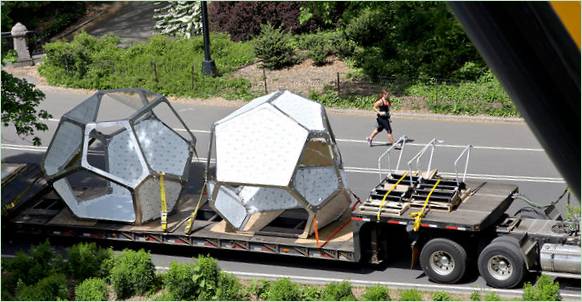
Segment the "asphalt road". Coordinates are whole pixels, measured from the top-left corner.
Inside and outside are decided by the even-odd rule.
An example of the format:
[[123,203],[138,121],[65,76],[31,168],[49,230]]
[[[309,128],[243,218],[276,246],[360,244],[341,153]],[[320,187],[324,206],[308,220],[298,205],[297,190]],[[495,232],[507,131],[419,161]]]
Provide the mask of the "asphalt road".
[[[566,184],[525,123],[521,122],[503,122],[477,121],[455,118],[445,120],[394,114],[393,125],[396,136],[405,135],[412,140],[405,147],[403,158],[409,158],[435,137],[442,141],[436,148],[433,164],[439,171],[454,174],[453,162],[467,144],[473,145],[467,178],[480,181],[514,183],[520,187],[520,191],[536,201],[547,204],[561,194]],[[402,283],[430,288],[437,285],[431,282],[418,270],[409,270],[405,260],[390,265],[373,268],[354,265],[311,261],[295,258],[247,255],[222,252],[216,254],[223,269],[258,276],[278,275],[312,279],[318,278],[360,280],[374,282]],[[342,154],[352,190],[363,199],[378,181],[377,160],[379,155],[386,150],[384,134],[380,134],[375,147],[369,147],[364,140],[374,124],[374,114],[352,113],[329,110],[328,115]],[[237,108],[230,106],[193,105],[175,102],[174,106],[198,140],[197,149],[201,157],[207,157],[209,137],[208,132],[211,124]],[[49,131],[40,134],[44,146],[48,145],[61,115],[86,98],[89,93],[61,89],[43,88],[47,98],[40,107],[47,109],[54,117],[48,121]],[[2,162],[39,162],[46,147],[32,147],[29,139],[19,138],[12,127],[2,127]],[[192,251],[164,251],[154,250],[154,260],[159,267],[167,266],[171,260],[188,261]],[[468,288],[488,288],[481,278],[473,277],[456,286]],[[579,282],[564,281],[569,288],[564,293],[576,295],[580,293]],[[6,254],[24,244],[3,242],[2,253]],[[120,116],[125,113],[118,107],[105,109],[105,115]],[[515,203],[509,210],[510,215],[523,204]],[[175,120],[171,120],[169,125],[176,128],[184,128]],[[572,199],[572,203],[578,204],[577,200]]]

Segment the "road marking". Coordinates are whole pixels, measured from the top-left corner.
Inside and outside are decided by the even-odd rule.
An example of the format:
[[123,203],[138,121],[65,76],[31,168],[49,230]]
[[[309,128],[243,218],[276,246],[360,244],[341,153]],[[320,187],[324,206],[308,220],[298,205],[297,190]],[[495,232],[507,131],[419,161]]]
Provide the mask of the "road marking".
[[[565,180],[561,178],[549,177],[525,176],[502,175],[482,174],[471,174],[467,173],[466,179],[483,180],[514,181],[523,182],[550,183],[566,184]],[[42,146],[18,145],[12,144],[2,144],[2,149],[35,152],[45,152],[48,147]],[[378,174],[378,168],[352,167],[344,167],[344,170],[349,173]],[[446,177],[455,177],[457,173],[451,172],[441,172],[439,174]],[[208,158],[201,157],[192,159],[193,162],[206,162]],[[102,155],[102,152],[90,151],[89,154],[94,155]],[[384,174],[388,173],[388,170],[380,170]],[[215,163],[215,159],[211,159],[211,162]]]
[[[473,149],[478,150],[510,151],[533,152],[544,152],[544,150],[540,148],[530,148],[512,147],[490,146],[473,146]],[[356,143],[363,144],[369,144],[364,140],[348,139],[336,138],[337,143],[338,142]],[[466,147],[465,145],[441,144],[437,144],[438,147],[449,148],[462,149]],[[196,129],[190,129],[191,132],[195,133],[210,134],[210,131],[206,130]],[[424,147],[426,144],[414,143],[407,143],[406,146]],[[183,128],[172,128],[176,131],[181,132],[186,132],[187,130]],[[55,122],[59,122],[61,120],[52,118],[47,121]],[[388,143],[385,141],[378,141],[377,143],[381,145]]]
[[[285,275],[261,273],[244,272],[238,271],[223,270],[223,271],[240,277],[268,279],[276,279],[289,278],[294,281],[297,282],[309,284],[325,284],[335,282],[349,281],[353,285],[368,286],[381,285],[396,288],[414,288],[431,291],[443,290],[461,292],[463,293],[477,291],[492,291],[500,294],[521,296],[523,294],[523,290],[519,289],[505,289],[485,288],[465,286],[430,284],[424,284],[386,281],[376,281],[352,279],[348,278],[344,279],[320,277]],[[561,297],[580,298],[580,294],[561,293]],[[163,271],[169,270],[169,267],[163,266],[156,266],[156,270]]]

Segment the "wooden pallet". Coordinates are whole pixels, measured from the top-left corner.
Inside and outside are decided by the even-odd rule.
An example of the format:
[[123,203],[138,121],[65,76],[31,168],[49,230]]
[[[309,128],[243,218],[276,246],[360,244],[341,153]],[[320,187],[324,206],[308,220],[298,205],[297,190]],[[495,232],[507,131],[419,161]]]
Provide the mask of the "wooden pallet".
[[401,215],[411,206],[407,203],[393,202],[386,202],[382,208],[380,211],[380,206],[380,202],[372,202],[368,201],[359,207],[360,212],[367,212],[377,214],[379,210],[381,214],[386,214]]
[[[450,212],[460,203],[458,202],[454,203],[450,202],[441,202],[429,201],[427,208],[443,210]],[[410,207],[418,208],[422,208],[424,206],[425,200],[414,200],[414,199],[410,201]],[[460,200],[456,198],[452,200]]]

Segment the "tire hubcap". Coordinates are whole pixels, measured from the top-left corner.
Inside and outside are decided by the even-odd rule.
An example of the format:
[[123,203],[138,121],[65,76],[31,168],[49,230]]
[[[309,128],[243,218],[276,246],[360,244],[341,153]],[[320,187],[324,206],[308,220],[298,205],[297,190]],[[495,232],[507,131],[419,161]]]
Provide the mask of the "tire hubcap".
[[430,266],[433,271],[440,275],[445,276],[450,274],[454,270],[455,266],[455,262],[452,256],[448,253],[444,251],[436,251],[431,254],[430,259]]
[[498,280],[506,280],[510,278],[513,271],[513,267],[510,261],[506,257],[499,255],[497,255],[490,258],[487,266],[489,274]]

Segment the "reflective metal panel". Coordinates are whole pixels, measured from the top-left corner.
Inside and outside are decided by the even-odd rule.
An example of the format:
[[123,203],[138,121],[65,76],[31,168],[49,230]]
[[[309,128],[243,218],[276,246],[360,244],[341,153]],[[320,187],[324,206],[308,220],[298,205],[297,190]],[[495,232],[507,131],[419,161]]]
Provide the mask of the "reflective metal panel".
[[319,206],[334,192],[339,188],[337,175],[335,167],[303,167],[298,169],[293,180],[294,187],[305,199],[311,206]]
[[300,207],[296,199],[283,189],[248,186],[244,186],[241,190],[239,194],[241,201],[245,206],[249,213],[290,209]]
[[66,166],[70,162],[72,158],[80,152],[83,136],[82,129],[78,126],[66,121],[63,121],[58,128],[48,149],[43,163],[44,169],[48,176],[54,175]]
[[214,206],[221,215],[224,218],[233,226],[238,229],[242,228],[244,222],[247,217],[247,212],[244,206],[240,202],[236,193],[232,190],[224,186],[222,186],[217,189],[219,190],[215,201]]
[[275,99],[272,103],[274,105],[305,127],[310,130],[318,130],[322,131],[326,129],[324,125],[321,113],[321,106],[320,104],[304,98],[288,91],[285,91],[282,95]]

